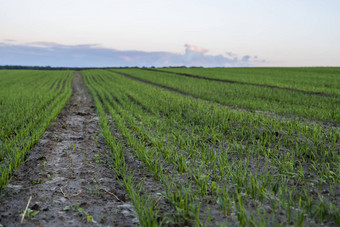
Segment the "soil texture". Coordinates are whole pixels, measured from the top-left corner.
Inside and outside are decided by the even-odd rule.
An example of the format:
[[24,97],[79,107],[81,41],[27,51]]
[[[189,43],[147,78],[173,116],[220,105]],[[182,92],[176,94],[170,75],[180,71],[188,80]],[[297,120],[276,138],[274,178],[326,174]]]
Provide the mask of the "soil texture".
[[140,225],[133,206],[127,200],[125,190],[115,178],[113,171],[109,167],[107,154],[108,150],[100,133],[99,122],[91,96],[85,87],[80,74],[75,72],[72,84],[72,96],[56,120],[50,127],[40,141],[31,151],[26,162],[22,164],[0,196],[0,226],[20,226],[21,216],[27,205],[30,197],[32,198],[28,206],[29,215],[24,216],[23,226],[131,226]]

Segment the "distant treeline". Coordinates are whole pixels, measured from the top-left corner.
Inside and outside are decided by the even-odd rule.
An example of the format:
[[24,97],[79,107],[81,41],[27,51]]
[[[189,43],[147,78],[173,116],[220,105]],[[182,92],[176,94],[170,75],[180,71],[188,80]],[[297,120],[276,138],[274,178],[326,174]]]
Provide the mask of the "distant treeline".
[[[94,67],[60,67],[42,66],[29,66],[11,65],[6,65],[4,66],[0,66],[0,69],[14,69],[18,70],[22,69],[39,70],[80,70],[95,69],[99,69],[99,66],[98,68]],[[110,68],[112,67],[106,67],[106,69]],[[103,69],[105,68],[100,68]]]
[[[26,69],[35,70],[76,70],[76,71],[92,69],[108,69],[127,68],[140,68],[138,67],[60,67],[42,66],[30,66],[12,65],[7,65],[1,66],[0,64],[0,70],[3,69],[8,69],[6,70],[14,69],[18,70],[22,69],[22,70]],[[186,66],[174,66],[172,67],[179,68],[186,68]],[[141,67],[144,68],[156,68],[152,66],[150,67]],[[173,68],[171,67],[162,67],[165,68]],[[196,66],[195,68],[197,68]]]

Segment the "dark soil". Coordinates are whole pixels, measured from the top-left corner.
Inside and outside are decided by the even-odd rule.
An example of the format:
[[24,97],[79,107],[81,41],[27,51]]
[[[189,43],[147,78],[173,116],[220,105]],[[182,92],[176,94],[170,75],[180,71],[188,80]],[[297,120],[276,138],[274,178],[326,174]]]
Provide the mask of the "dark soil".
[[108,167],[106,154],[108,150],[102,137],[99,133],[98,119],[92,99],[84,85],[80,74],[75,72],[72,84],[73,93],[68,103],[37,145],[31,151],[26,162],[22,164],[0,196],[0,226],[19,226],[21,219],[20,215],[25,209],[31,195],[33,197],[28,207],[34,211],[40,211],[34,217],[25,217],[24,226],[129,226],[140,225],[133,207],[127,200],[126,193],[116,180],[112,170]]

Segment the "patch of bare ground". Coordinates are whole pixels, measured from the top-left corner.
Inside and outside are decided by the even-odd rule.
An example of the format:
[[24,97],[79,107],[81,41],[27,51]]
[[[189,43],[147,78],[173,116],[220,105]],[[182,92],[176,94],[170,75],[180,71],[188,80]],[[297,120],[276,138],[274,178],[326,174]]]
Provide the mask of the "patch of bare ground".
[[0,196],[0,223],[4,226],[19,226],[21,219],[20,214],[24,211],[31,195],[32,199],[27,207],[32,211],[30,217],[26,216],[24,220],[24,226],[133,226],[139,224],[134,208],[127,199],[126,193],[116,180],[113,172],[105,161],[109,159],[105,154],[108,150],[102,137],[99,133],[98,118],[90,95],[83,84],[80,74],[76,72],[72,82],[73,93],[68,103],[37,145],[32,149],[26,162],[22,164]]

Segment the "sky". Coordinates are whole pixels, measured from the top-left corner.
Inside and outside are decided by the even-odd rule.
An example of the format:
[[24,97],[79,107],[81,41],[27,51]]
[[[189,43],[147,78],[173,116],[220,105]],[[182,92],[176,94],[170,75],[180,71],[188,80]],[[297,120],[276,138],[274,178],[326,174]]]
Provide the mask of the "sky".
[[327,66],[340,66],[340,0],[205,0],[101,0],[48,0],[0,0],[0,65],[8,64],[66,66],[164,66],[175,65],[198,66]]

